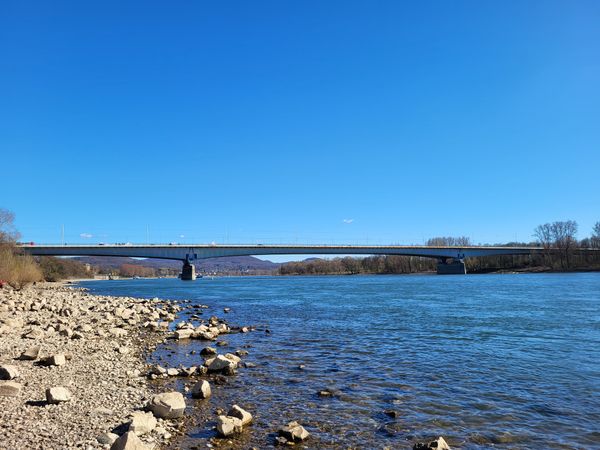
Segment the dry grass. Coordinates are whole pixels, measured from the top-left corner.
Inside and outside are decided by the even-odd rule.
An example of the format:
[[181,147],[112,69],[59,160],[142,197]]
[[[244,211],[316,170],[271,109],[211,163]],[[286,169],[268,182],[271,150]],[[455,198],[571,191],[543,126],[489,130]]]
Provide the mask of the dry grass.
[[23,254],[19,254],[13,246],[9,244],[0,245],[0,280],[4,281],[14,289],[19,290],[31,283],[42,280],[42,273],[35,261],[30,255]]

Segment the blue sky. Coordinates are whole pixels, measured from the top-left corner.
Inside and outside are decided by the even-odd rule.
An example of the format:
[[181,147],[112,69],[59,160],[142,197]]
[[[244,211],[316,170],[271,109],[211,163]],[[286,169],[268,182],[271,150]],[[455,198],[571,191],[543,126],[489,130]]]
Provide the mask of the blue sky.
[[0,8],[0,206],[14,211],[25,241],[60,242],[62,224],[67,242],[146,242],[148,232],[152,242],[337,243],[420,243],[435,235],[468,235],[476,242],[530,241],[534,226],[551,220],[577,219],[583,238],[600,218],[600,3],[595,1],[431,2],[276,1],[262,2],[56,2],[8,0]]

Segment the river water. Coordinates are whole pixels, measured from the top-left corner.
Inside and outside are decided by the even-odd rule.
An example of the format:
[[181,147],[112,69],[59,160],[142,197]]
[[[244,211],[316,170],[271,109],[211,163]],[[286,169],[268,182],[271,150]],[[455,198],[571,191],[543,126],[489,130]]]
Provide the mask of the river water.
[[[211,306],[202,316],[219,315],[233,325],[254,325],[271,330],[223,336],[230,345],[218,348],[221,353],[243,348],[250,352],[243,360],[255,363],[256,368],[244,368],[224,386],[218,388],[209,401],[196,401],[197,418],[181,446],[203,448],[213,434],[214,409],[237,403],[254,414],[255,422],[240,440],[240,447],[253,445],[262,448],[272,445],[274,431],[287,420],[299,420],[311,433],[308,448],[410,448],[413,443],[443,435],[452,447],[469,449],[490,448],[600,448],[600,273],[444,276],[365,276],[204,278],[191,283],[173,279],[81,282],[96,294],[185,299]],[[195,365],[202,358],[189,352],[203,348],[207,342],[191,341],[187,344],[167,343],[152,357],[167,365]],[[321,397],[316,394],[327,387],[335,393],[332,397]],[[394,419],[383,412],[389,409],[398,413]],[[231,307],[231,313],[223,315],[223,307]]]

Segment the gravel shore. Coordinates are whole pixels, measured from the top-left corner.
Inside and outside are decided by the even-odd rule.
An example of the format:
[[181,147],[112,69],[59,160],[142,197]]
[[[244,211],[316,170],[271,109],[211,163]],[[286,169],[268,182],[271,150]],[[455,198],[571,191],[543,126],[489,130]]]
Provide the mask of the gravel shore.
[[[145,354],[166,338],[161,325],[174,320],[179,307],[175,302],[89,295],[84,290],[64,285],[45,283],[17,292],[7,289],[0,289],[0,401],[0,449],[105,449],[111,447],[110,443],[101,444],[97,438],[108,432],[124,433],[134,411],[142,410],[153,394],[146,378]],[[159,419],[155,428],[139,437],[150,448],[160,448],[176,431],[176,426],[168,420]]]

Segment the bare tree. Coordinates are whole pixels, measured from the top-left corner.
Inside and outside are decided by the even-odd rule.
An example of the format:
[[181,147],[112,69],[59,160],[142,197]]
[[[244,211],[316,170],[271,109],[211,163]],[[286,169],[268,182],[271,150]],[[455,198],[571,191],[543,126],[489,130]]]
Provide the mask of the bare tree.
[[570,262],[569,258],[571,249],[577,246],[577,242],[576,237],[578,226],[575,221],[570,220],[568,221],[558,221],[553,223],[552,226],[553,237],[555,242],[556,247],[562,250],[561,255],[561,264],[562,262],[562,257],[563,255],[567,265],[562,267],[568,268],[570,266]]
[[546,223],[535,228],[534,235],[543,247],[548,249],[553,245],[552,239],[553,234],[552,229],[552,224]]
[[592,247],[595,248],[600,248],[600,221],[595,223],[590,241]]
[[15,230],[14,225],[14,221],[15,215],[10,211],[4,208],[0,208],[0,243],[13,243],[17,241],[20,237],[19,233]]
[[463,236],[458,237],[436,237],[428,239],[426,245],[435,247],[450,246],[459,246],[457,247],[472,246],[471,241],[469,237]]

